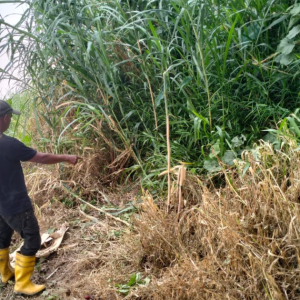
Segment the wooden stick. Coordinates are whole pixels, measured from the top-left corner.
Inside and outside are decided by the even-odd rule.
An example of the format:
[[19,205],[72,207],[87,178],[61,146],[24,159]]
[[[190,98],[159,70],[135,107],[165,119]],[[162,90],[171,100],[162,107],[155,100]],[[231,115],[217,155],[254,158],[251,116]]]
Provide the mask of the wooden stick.
[[177,181],[178,189],[179,202],[178,205],[178,217],[180,213],[183,205],[183,190],[182,190],[186,175],[186,170],[184,165],[181,165],[178,170],[178,183]]

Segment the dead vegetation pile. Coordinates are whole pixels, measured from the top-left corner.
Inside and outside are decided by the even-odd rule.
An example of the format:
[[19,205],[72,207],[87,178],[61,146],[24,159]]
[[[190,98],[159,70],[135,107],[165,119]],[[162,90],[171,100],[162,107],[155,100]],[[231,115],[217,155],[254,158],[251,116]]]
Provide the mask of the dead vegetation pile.
[[[270,144],[263,143],[254,150],[245,152],[242,160],[237,161],[235,166],[208,180],[201,180],[193,175],[185,172],[183,166],[174,169],[170,206],[167,210],[165,199],[153,199],[150,192],[143,192],[140,197],[135,190],[128,192],[121,190],[113,192],[104,184],[97,184],[97,176],[88,175],[90,161],[86,159],[74,169],[69,181],[43,169],[38,169],[27,177],[30,193],[36,204],[42,228],[57,227],[63,222],[68,222],[71,228],[60,251],[41,264],[48,287],[49,295],[58,295],[56,299],[83,299],[85,295],[93,295],[93,299],[125,299],[156,300],[171,299],[186,300],[209,299],[277,299],[300,299],[299,277],[300,273],[300,210],[300,154],[293,141],[284,142],[280,151],[275,151]],[[94,206],[105,210],[109,206],[115,209],[106,214],[90,206],[82,207],[82,203],[73,193],[84,199],[88,189],[81,195],[80,190],[81,186],[93,187],[91,193],[99,195]],[[138,214],[113,214],[122,210],[132,201],[139,210]],[[62,199],[68,199],[76,204],[69,210]],[[72,193],[63,188],[64,181],[68,184]],[[35,299],[47,299],[43,297]]]
[[[244,153],[244,161],[238,161],[236,168],[222,172],[227,185],[215,189],[211,181],[203,182],[189,174],[184,182],[183,197],[186,206],[177,214],[178,194],[175,187],[172,197],[170,212],[166,213],[165,205],[160,205],[148,194],[144,195],[140,213],[134,219],[134,226],[131,232],[123,236],[117,245],[107,249],[102,253],[104,260],[99,272],[95,274],[96,282],[102,283],[109,278],[115,278],[115,284],[120,283],[121,277],[127,274],[119,293],[125,295],[127,286],[128,293],[127,299],[181,299],[300,299],[299,279],[300,271],[299,241],[300,229],[299,199],[300,191],[300,155],[292,144],[283,144],[281,151],[274,151],[271,145],[263,144],[255,150]],[[117,289],[115,285],[110,286],[98,285],[99,294],[104,298],[107,293]],[[142,273],[141,280],[130,285],[130,274]],[[150,278],[150,284],[146,278]]]

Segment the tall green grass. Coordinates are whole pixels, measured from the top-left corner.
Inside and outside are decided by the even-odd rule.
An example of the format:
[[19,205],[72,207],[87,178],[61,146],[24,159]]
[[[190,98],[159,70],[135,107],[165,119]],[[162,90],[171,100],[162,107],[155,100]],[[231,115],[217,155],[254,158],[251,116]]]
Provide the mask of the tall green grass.
[[[64,1],[34,0],[25,2],[30,8],[24,14],[22,21],[11,29],[11,34],[1,40],[0,52],[10,51],[13,63],[1,74],[10,73],[15,66],[22,66],[24,82],[36,95],[35,105],[47,107],[44,118],[54,133],[58,145],[63,139],[63,134],[73,128],[78,136],[93,136],[96,122],[100,120],[106,127],[105,132],[113,142],[115,147],[134,150],[136,164],[133,169],[141,168],[145,174],[153,176],[166,167],[167,144],[166,139],[166,108],[170,122],[170,143],[172,164],[186,162],[196,173],[204,167],[208,170],[217,170],[219,166],[218,157],[229,165],[240,151],[264,135],[264,130],[287,116],[299,106],[299,60],[295,59],[287,66],[275,60],[279,53],[277,48],[283,38],[288,34],[290,18],[299,18],[299,12],[291,16],[288,12],[293,8],[289,1],[272,1],[262,0],[244,1],[184,0],[162,1],[122,1],[68,0]],[[167,74],[168,79],[164,85],[163,74]],[[0,21],[2,27],[10,25]]]
[[22,93],[24,94],[17,94],[8,99],[6,99],[13,108],[22,112],[21,116],[17,115],[12,115],[11,123],[10,126],[6,132],[7,135],[13,136],[17,138],[30,147],[32,139],[35,139],[39,137],[33,137],[30,127],[30,124],[32,124],[32,118],[31,114],[33,110],[31,100],[30,94]]

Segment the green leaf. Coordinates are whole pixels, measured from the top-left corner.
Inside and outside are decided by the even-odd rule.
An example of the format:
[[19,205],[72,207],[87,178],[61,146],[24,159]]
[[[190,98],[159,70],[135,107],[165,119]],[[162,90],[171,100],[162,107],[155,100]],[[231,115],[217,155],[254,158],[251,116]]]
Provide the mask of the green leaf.
[[220,137],[223,138],[224,135],[222,129],[218,126],[216,126],[216,128]]
[[242,178],[243,178],[250,166],[250,163],[246,163],[246,164],[243,170],[242,174]]
[[163,89],[161,89],[158,95],[155,100],[155,106],[156,108],[161,104],[161,100],[164,99],[164,93]]
[[118,292],[126,295],[129,293],[129,289],[122,289],[118,290]]
[[293,8],[290,12],[293,16],[294,16],[300,13],[300,4],[298,3],[296,4],[295,4]]
[[288,121],[289,121],[291,126],[290,128],[294,131],[298,138],[300,137],[300,129],[296,123],[294,118],[292,117],[287,117]]
[[137,274],[133,274],[130,278],[129,283],[128,281],[128,286],[132,286],[136,284],[137,280]]
[[199,140],[200,138],[200,134],[201,124],[202,120],[197,117],[195,117],[194,120],[194,138],[195,142]]
[[87,49],[86,54],[86,60],[89,60],[90,59],[90,55],[92,44],[91,40],[90,42],[89,40]]
[[220,152],[220,146],[218,142],[214,144],[211,148],[211,152],[209,156],[211,158],[213,158],[217,156]]
[[281,22],[290,17],[289,16],[288,14],[287,14],[283,14],[285,15],[280,16],[280,18],[275,20],[276,21],[274,21],[263,30],[262,29],[262,33],[268,30],[276,25]]
[[300,25],[298,25],[294,27],[293,26],[292,30],[290,30],[289,34],[287,36],[288,39],[291,39],[295,37],[300,31]]
[[293,50],[295,46],[295,43],[294,43],[287,38],[284,38],[280,43],[277,49],[278,52],[282,52],[281,53],[286,55],[291,53]]
[[78,88],[80,88],[82,90],[83,88],[79,78],[75,72],[71,71],[72,78],[73,78]]
[[228,165],[230,165],[230,166],[234,164],[234,159],[238,158],[237,157],[237,155],[235,151],[233,151],[229,150],[231,151],[226,151],[223,157],[222,158],[222,162],[223,162]]
[[217,172],[221,170],[221,168],[217,160],[213,158],[211,159],[206,159],[204,162],[204,166],[203,164],[204,169],[205,169],[209,172]]
[[275,60],[277,62],[283,65],[287,66],[291,63],[292,63],[295,57],[294,58],[294,54],[284,55],[286,54],[280,54],[280,56],[279,54]]
[[[300,19],[300,15],[296,15],[296,16],[290,18],[289,25],[288,24],[288,29],[292,28],[296,23],[297,25]],[[287,16],[289,16],[288,14]]]
[[136,283],[140,283],[141,281],[142,276],[141,273],[137,273],[136,276]]
[[277,141],[277,139],[276,135],[270,132],[268,132],[262,139],[267,142],[268,142],[272,143]]
[[192,110],[193,113],[206,124],[208,123],[207,117],[206,119],[203,115],[200,115],[202,114],[195,112],[197,111]]
[[237,148],[244,144],[244,140],[243,136],[239,137],[238,136],[234,137],[231,141],[231,145],[232,143],[233,148]]
[[180,90],[181,92],[182,88],[191,82],[193,78],[191,76],[187,76],[187,78],[186,76],[180,85]]
[[146,277],[144,281],[144,284],[147,285],[150,283],[151,279],[148,277]]

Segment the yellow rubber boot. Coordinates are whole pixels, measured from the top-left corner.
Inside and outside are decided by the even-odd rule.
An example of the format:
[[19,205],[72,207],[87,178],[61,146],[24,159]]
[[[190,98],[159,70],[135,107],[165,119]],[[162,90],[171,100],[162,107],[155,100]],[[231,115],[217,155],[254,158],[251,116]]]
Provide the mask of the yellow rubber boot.
[[15,265],[15,283],[14,292],[17,294],[34,295],[44,290],[46,286],[42,285],[37,285],[31,282],[30,279],[34,271],[35,263],[36,259],[35,256],[25,256],[17,252],[16,256]]
[[6,283],[11,279],[14,277],[14,269],[11,267],[9,257],[9,248],[5,248],[7,249],[0,249],[0,271],[2,283]]

